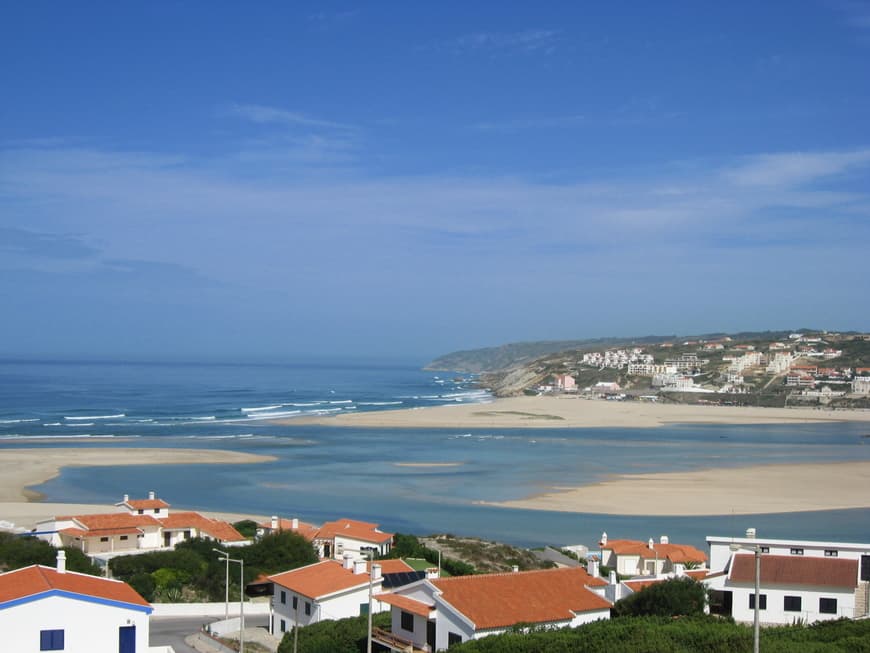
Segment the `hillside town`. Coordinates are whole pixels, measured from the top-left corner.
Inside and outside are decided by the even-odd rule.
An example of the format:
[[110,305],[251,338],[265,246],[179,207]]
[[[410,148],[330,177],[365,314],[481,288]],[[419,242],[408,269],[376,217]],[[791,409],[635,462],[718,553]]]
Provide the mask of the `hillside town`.
[[[200,630],[190,633],[184,645],[201,652],[244,650],[246,637],[251,650],[279,650],[282,641],[315,624],[389,613],[389,620],[366,630],[371,650],[426,653],[515,630],[576,628],[610,619],[630,597],[668,583],[689,583],[709,597],[702,608],[708,614],[767,627],[783,624],[860,619],[870,617],[870,543],[772,539],[749,527],[742,536],[707,535],[705,552],[689,544],[671,542],[666,535],[645,540],[615,538],[604,532],[597,543],[567,545],[540,555],[545,568],[450,575],[438,564],[392,556],[397,535],[380,530],[377,524],[342,518],[317,526],[292,518],[275,517],[257,524],[255,534],[245,538],[230,524],[188,512],[170,512],[170,505],[152,493],[145,499],[124,498],[113,513],[57,517],[22,535],[75,548],[100,565],[101,577],[67,569],[68,548],[57,548],[55,565],[36,564],[0,572],[0,627],[11,650],[105,651],[171,653],[173,647],[149,645],[150,620],[161,615],[212,614]],[[171,550],[198,537],[214,546],[217,561],[227,563],[227,582],[232,554],[216,547],[249,547],[285,533],[306,542],[317,561],[248,580],[231,617],[228,588],[226,603],[190,606],[149,602],[127,583],[113,578],[108,559]],[[245,615],[263,625],[246,628]]]
[[826,333],[792,333],[782,340],[762,340],[742,341],[728,336],[712,339],[692,339],[644,346],[624,347],[549,356],[534,363],[542,381],[527,390],[533,393],[568,393],[588,397],[616,400],[635,399],[654,401],[662,399],[685,402],[738,404],[751,403],[763,395],[770,405],[825,405],[862,406],[870,404],[870,336],[863,334],[844,334]]

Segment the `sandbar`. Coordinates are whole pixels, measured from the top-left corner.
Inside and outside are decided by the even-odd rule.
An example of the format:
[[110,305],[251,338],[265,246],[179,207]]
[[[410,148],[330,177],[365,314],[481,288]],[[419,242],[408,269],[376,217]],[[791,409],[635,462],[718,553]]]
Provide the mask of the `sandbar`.
[[870,507],[870,462],[838,462],[832,463],[786,464],[711,469],[682,472],[620,475],[596,484],[570,488],[553,488],[549,491],[523,499],[485,504],[511,508],[582,513],[657,516],[741,515],[849,509]]
[[502,398],[486,404],[459,404],[408,409],[369,411],[331,416],[290,418],[275,420],[282,425],[322,425],[391,428],[590,428],[622,427],[649,428],[678,423],[717,424],[766,424],[844,421],[870,422],[870,410],[839,410],[804,408],[771,408],[668,404],[636,401],[624,402],[584,399],[568,396]]
[[[62,467],[118,466],[141,465],[239,464],[266,462],[277,460],[273,457],[226,450],[202,449],[117,448],[113,447],[99,448],[84,447],[76,448],[65,447],[61,448],[40,448],[0,449],[0,468],[4,469],[0,479],[0,502],[38,501],[42,495],[27,488],[38,485],[58,476]],[[0,519],[5,517],[0,512]]]

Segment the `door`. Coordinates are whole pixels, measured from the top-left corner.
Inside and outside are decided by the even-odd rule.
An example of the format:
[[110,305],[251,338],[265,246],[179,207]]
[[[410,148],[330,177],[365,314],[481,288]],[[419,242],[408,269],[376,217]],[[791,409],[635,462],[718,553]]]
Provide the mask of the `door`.
[[123,626],[119,628],[119,653],[136,653],[136,629],[135,624],[131,626]]
[[427,643],[430,647],[430,651],[435,651],[436,639],[436,623],[432,621],[427,621]]

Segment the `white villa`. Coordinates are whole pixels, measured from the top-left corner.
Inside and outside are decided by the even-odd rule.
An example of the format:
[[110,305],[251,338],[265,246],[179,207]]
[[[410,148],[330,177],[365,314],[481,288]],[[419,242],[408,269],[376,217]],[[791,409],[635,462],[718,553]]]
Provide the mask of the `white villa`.
[[755,547],[760,551],[760,621],[765,624],[789,624],[799,620],[806,623],[839,618],[860,618],[870,613],[870,544],[768,539],[756,537],[754,529],[750,529],[744,538],[708,537],[711,573],[704,582],[712,590],[710,611],[731,616],[739,622],[753,622],[754,615]]
[[320,557],[327,558],[343,559],[345,553],[351,553],[355,556],[365,556],[370,550],[380,556],[386,555],[391,549],[393,538],[393,534],[380,531],[377,524],[348,519],[341,519],[323,524],[314,536],[313,541]]
[[422,580],[377,597],[380,601],[391,605],[392,633],[375,629],[373,640],[395,652],[416,651],[441,651],[456,643],[504,632],[516,624],[550,628],[572,627],[610,617],[611,603],[602,596],[606,581],[591,576],[582,568],[555,569]]
[[39,651],[86,651],[96,653],[147,653],[149,649],[149,616],[153,608],[136,592],[124,582],[67,571],[64,551],[58,551],[57,568],[35,565],[0,574],[0,628],[4,651],[20,653],[35,653]]
[[619,574],[625,576],[658,576],[683,570],[688,567],[704,567],[707,559],[706,554],[693,546],[680,544],[670,544],[668,536],[662,536],[657,544],[651,537],[647,542],[632,540],[611,540],[604,532],[599,543],[601,564],[614,570]]
[[[266,581],[271,584],[272,618],[269,631],[279,636],[297,624],[303,626],[325,620],[341,619],[366,614],[369,604],[369,587],[370,581],[373,596],[389,588],[417,581],[426,574],[422,572],[416,572],[404,561],[396,559],[381,560],[369,566],[368,561],[346,552],[341,561],[325,560],[299,568],[267,577]],[[372,599],[372,613],[384,612],[389,607],[376,599]]]
[[89,556],[102,560],[118,555],[173,547],[178,543],[194,537],[202,537],[214,540],[223,546],[239,546],[248,544],[248,540],[227,522],[208,518],[196,512],[171,512],[169,504],[155,496],[155,492],[150,492],[147,499],[131,500],[127,494],[117,505],[120,511],[112,513],[66,516],[59,516],[39,522],[33,534],[58,548],[70,546],[80,549]]

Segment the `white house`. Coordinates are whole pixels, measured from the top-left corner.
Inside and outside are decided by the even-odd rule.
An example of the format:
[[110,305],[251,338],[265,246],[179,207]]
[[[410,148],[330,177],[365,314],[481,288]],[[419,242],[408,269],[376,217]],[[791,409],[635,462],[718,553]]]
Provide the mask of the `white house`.
[[257,538],[281,532],[293,532],[299,534],[312,543],[319,530],[315,525],[300,521],[298,518],[286,519],[273,515],[268,522],[264,522],[257,524]]
[[390,551],[393,539],[393,534],[380,531],[377,524],[348,519],[341,519],[323,524],[314,537],[314,544],[321,558],[328,558],[343,559],[344,553],[348,552],[356,556],[365,556],[369,550],[380,556],[384,556]]
[[607,584],[604,580],[592,577],[579,567],[422,580],[376,598],[391,605],[392,624],[390,633],[376,629],[373,640],[394,651],[422,650],[431,652],[445,650],[452,644],[503,632],[517,624],[551,628],[572,627],[610,617],[611,603],[598,593]]
[[127,584],[119,581],[66,571],[64,551],[59,551],[56,568],[35,565],[0,574],[0,636],[3,650],[18,653],[35,653],[39,651],[86,651],[90,653],[146,653],[149,649],[149,617],[152,607]]
[[601,564],[611,568],[622,576],[655,576],[675,572],[677,564],[684,568],[705,566],[707,555],[691,545],[671,544],[667,536],[662,536],[657,544],[651,537],[647,542],[632,540],[613,540],[608,538],[607,533],[603,533],[599,543]]
[[[388,560],[373,564],[370,573],[367,560],[353,557],[348,551],[342,561],[326,560],[268,577],[269,582],[273,583],[271,633],[279,636],[297,624],[304,626],[326,620],[334,620],[366,614],[369,604],[370,582],[372,595],[381,593],[383,589],[383,564],[391,568],[397,562],[403,570],[412,571],[404,562]],[[376,613],[387,609],[379,601],[373,600],[372,611]]]
[[870,613],[870,544],[768,539],[757,537],[751,528],[745,538],[706,537],[710,547],[711,573],[705,582],[711,590],[711,612],[733,616],[736,621],[751,622],[754,617],[755,548],[760,552],[760,622],[767,624],[788,624],[799,620],[807,624],[828,619],[864,617]]
[[248,544],[248,540],[227,522],[208,518],[196,512],[186,511],[182,512],[170,511],[170,505],[157,497],[154,492],[149,492],[148,499],[132,500],[126,494],[118,504],[119,512],[68,516],[58,516],[38,523],[34,535],[58,548],[70,546],[80,549],[87,555],[102,560],[118,555],[173,547],[180,542],[195,537],[202,537],[214,540],[224,546],[238,546]]

